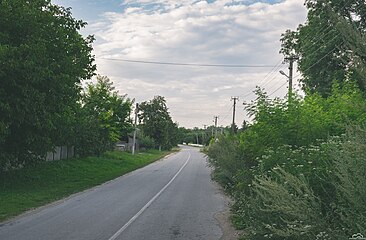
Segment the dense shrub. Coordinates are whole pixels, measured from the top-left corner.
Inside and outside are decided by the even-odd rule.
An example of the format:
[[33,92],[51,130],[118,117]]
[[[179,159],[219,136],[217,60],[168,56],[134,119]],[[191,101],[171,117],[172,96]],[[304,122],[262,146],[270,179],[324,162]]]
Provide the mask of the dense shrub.
[[358,232],[365,232],[366,200],[366,192],[364,188],[366,165],[365,146],[366,136],[363,128],[350,126],[366,126],[366,102],[362,93],[350,83],[342,87],[335,85],[331,96],[325,99],[315,94],[307,96],[303,99],[296,97],[289,103],[280,99],[271,100],[258,88],[258,99],[245,107],[254,118],[254,123],[238,136],[223,137],[218,142],[211,145],[208,152],[209,160],[214,167],[216,179],[224,185],[235,201],[233,206],[234,220],[238,228],[245,229],[250,239],[346,239]]
[[269,176],[265,175],[258,177],[253,181],[251,194],[240,196],[235,206],[236,212],[235,218],[238,225],[246,229],[251,239],[263,239],[267,238],[272,239],[315,239],[316,232],[324,231],[324,221],[320,222],[319,220],[323,220],[321,205],[317,197],[309,186],[307,180],[302,176],[296,176],[285,171],[280,167]]
[[[237,200],[234,206],[236,223],[239,227],[247,229],[252,239],[261,239],[265,238],[276,239],[346,239],[355,233],[366,231],[366,209],[365,205],[366,199],[366,191],[364,187],[366,183],[365,173],[366,169],[366,131],[351,129],[347,134],[341,137],[332,138],[318,148],[312,147],[317,153],[306,156],[307,149],[299,150],[287,151],[289,163],[282,166],[266,167],[261,164],[254,180],[250,186],[250,194],[239,193],[235,196]],[[262,157],[261,162],[272,161],[279,158],[276,151]],[[291,161],[299,157],[299,162]],[[300,156],[305,156],[306,160]]]
[[335,206],[337,213],[339,216],[339,228],[348,230],[348,236],[352,233],[366,233],[366,176],[366,133],[364,130],[357,128],[350,128],[343,140],[343,141],[340,147],[335,146],[331,150],[331,154],[333,161],[330,167],[333,169],[335,178],[334,184],[336,189],[337,197],[337,205]]
[[150,149],[154,149],[156,146],[155,140],[152,138],[143,134],[142,132],[138,132],[138,138],[139,144],[141,148]]
[[227,190],[231,190],[235,182],[234,179],[234,175],[239,168],[241,168],[241,163],[236,160],[240,157],[238,155],[240,152],[238,148],[239,144],[237,139],[235,139],[232,135],[232,139],[230,136],[226,138],[221,138],[219,144],[212,144],[209,149],[207,153],[210,159],[210,163],[214,168],[213,173],[213,177],[219,182],[224,185]]

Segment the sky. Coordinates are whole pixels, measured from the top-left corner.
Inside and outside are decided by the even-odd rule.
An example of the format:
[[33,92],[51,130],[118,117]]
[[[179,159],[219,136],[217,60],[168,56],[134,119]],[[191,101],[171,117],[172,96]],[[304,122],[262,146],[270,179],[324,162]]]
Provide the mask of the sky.
[[[286,76],[279,74],[280,69],[288,74],[288,64],[283,63],[283,56],[279,54],[281,33],[289,29],[295,30],[300,23],[304,23],[306,19],[306,11],[303,0],[180,0],[52,0],[53,3],[67,7],[72,7],[73,16],[89,23],[81,32],[85,36],[92,34],[97,38],[93,45],[98,74],[110,77],[120,95],[126,95],[137,102],[147,101],[158,95],[165,97],[172,119],[181,126],[189,128],[197,127],[201,128],[205,125],[213,125],[213,116],[219,116],[218,125],[227,126],[231,124],[233,107],[232,97],[239,97],[236,109],[236,124],[240,126],[244,120],[250,120],[244,109],[243,103],[252,101],[255,97],[254,91],[256,86],[263,87],[271,97],[285,97],[288,85]],[[294,89],[299,89],[297,78],[295,78]],[[183,65],[157,64],[155,63],[177,63]]]

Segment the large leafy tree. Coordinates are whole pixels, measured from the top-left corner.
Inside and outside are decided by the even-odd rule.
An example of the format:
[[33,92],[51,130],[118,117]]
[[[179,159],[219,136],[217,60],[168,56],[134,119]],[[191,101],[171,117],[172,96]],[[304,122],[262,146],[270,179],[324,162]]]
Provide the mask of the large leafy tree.
[[127,135],[132,129],[130,116],[132,105],[132,101],[125,95],[120,96],[113,86],[113,85],[109,78],[105,76],[97,76],[97,83],[88,85],[82,99],[82,108],[80,114],[80,119],[82,122],[78,128],[78,139],[77,144],[79,151],[82,155],[93,154],[99,154],[105,151],[113,148],[116,142]]
[[87,23],[73,18],[69,9],[51,4],[50,0],[34,0],[30,1],[18,0],[1,0],[0,5],[0,118],[0,160],[5,158],[22,161],[26,159],[33,159],[43,155],[56,144],[67,144],[72,134],[69,127],[75,123],[75,113],[78,108],[78,101],[80,97],[80,84],[83,79],[89,79],[93,74],[95,67],[91,53],[93,37],[89,36],[85,38],[78,32]]
[[[295,55],[299,56],[298,68],[302,72],[303,76],[302,82],[304,88],[313,92],[318,92],[327,97],[331,91],[332,81],[344,82],[351,78],[357,81],[361,89],[365,89],[365,76],[360,69],[359,62],[355,63],[355,57],[360,55],[359,48],[355,47],[358,43],[350,39],[350,31],[354,35],[364,34],[366,30],[366,5],[365,1],[353,0],[306,0],[305,4],[308,9],[308,15],[306,23],[299,26],[296,31],[286,31],[281,39],[282,45],[281,52],[287,57]],[[348,30],[345,30],[345,25]]]
[[178,138],[178,128],[177,124],[173,122],[171,117],[169,113],[165,98],[161,96],[155,96],[151,101],[142,102],[139,106],[139,117],[142,129],[144,134],[154,139],[155,143],[157,143],[160,149],[169,149],[177,144]]

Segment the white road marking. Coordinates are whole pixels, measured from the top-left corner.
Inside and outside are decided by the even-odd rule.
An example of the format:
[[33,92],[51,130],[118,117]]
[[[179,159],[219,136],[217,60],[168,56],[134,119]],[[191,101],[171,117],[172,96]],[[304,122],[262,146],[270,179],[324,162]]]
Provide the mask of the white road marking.
[[176,178],[188,163],[191,157],[191,156],[190,152],[189,155],[186,161],[183,165],[178,171],[166,185],[152,198],[151,199],[146,205],[141,208],[139,212],[138,212],[123,226],[111,237],[107,240],[114,240],[131,225],[147,208],[163,193]]

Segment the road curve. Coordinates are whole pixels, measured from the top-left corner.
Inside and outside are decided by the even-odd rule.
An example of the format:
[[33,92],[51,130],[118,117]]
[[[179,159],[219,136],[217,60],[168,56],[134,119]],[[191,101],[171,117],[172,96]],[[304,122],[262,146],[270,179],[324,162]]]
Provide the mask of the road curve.
[[217,213],[223,211],[226,207],[226,202],[216,185],[210,181],[210,170],[207,165],[204,155],[199,152],[197,148],[183,147],[182,151],[178,153],[102,185],[19,217],[0,225],[0,239],[13,240],[77,240],[156,240],[181,239],[192,240],[199,239],[218,240],[223,234],[214,216]]

